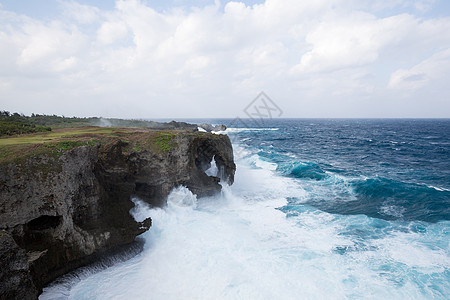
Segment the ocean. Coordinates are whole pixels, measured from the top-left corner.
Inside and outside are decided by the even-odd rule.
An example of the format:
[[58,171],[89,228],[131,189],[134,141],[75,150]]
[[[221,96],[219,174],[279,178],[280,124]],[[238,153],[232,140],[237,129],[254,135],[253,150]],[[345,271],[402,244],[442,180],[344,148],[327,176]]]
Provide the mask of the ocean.
[[225,119],[221,120],[195,120],[228,125],[226,132],[232,141],[237,169],[233,186],[224,186],[221,195],[199,199],[184,187],[178,187],[169,195],[167,207],[152,209],[135,197],[136,206],[131,212],[138,221],[149,216],[154,220],[151,229],[139,237],[145,242],[143,251],[131,259],[117,262],[107,269],[87,268],[61,279],[58,283],[46,288],[40,299],[450,299],[450,119],[386,119],[266,119],[261,122]]

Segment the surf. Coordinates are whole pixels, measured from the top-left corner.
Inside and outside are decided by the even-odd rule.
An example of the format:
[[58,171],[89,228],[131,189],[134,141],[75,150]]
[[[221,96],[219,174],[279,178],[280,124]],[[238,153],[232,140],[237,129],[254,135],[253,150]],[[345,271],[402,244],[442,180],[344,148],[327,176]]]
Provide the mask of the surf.
[[[149,217],[154,221],[151,229],[140,237],[144,242],[143,251],[127,261],[120,261],[106,269],[88,271],[66,282],[65,293],[58,292],[58,285],[49,286],[40,299],[300,299],[350,299],[355,298],[420,299],[429,298],[446,299],[450,297],[450,257],[449,253],[450,223],[445,217],[445,211],[434,206],[445,204],[449,197],[446,187],[436,189],[425,184],[403,181],[401,177],[391,178],[371,176],[372,165],[369,160],[367,170],[362,163],[350,165],[351,157],[346,161],[331,161],[327,151],[327,161],[321,161],[320,147],[316,147],[314,160],[304,153],[298,136],[289,146],[283,140],[277,143],[276,136],[287,134],[281,123],[276,125],[277,130],[232,130],[228,133],[233,141],[237,170],[234,185],[223,186],[221,194],[207,198],[198,198],[182,185],[173,190],[164,208],[151,208],[139,199],[133,199],[135,206],[130,213],[138,220]],[[218,174],[213,162],[208,172]],[[441,215],[430,214],[433,210],[440,211]],[[379,166],[379,171],[393,166]]]

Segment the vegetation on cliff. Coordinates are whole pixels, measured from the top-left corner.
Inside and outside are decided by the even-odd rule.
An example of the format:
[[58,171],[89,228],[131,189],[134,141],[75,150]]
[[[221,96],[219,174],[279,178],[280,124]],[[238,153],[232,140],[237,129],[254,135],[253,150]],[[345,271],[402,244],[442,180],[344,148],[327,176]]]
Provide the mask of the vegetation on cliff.
[[0,111],[0,121],[7,123],[15,123],[32,125],[46,128],[71,127],[91,126],[100,118],[91,118],[69,117],[53,115],[49,115],[31,114],[31,116],[27,116],[23,114],[16,113],[11,113],[8,111]]
[[[50,132],[45,132],[19,135],[5,138],[0,138],[0,164],[14,162],[18,163],[24,159],[34,156],[46,154],[58,157],[66,151],[78,146],[87,145],[95,145],[104,146],[115,142],[119,140],[127,144],[123,151],[129,152],[132,151],[138,152],[144,149],[149,149],[157,153],[166,153],[175,147],[174,140],[179,133],[191,135],[205,135],[205,133],[195,132],[197,133],[186,132],[182,130],[159,130],[140,128],[96,127],[90,126],[91,127],[63,128],[56,129]],[[210,136],[214,138],[215,134]]]
[[52,129],[63,128],[98,126],[103,127],[124,127],[131,128],[138,127],[159,130],[182,130],[197,131],[197,125],[190,124],[183,122],[179,122],[173,121],[166,123],[142,120],[129,120],[110,118],[88,117],[89,118],[69,117],[53,115],[48,115],[32,114],[29,116],[17,113],[11,113],[8,111],[0,111],[0,136],[10,136],[30,133],[51,131]]
[[27,116],[17,113],[11,113],[7,111],[0,111],[0,136],[10,136],[19,134],[23,134],[39,132],[47,132],[52,130],[52,128],[64,127],[68,127],[91,126],[97,118],[79,118],[75,117],[69,118],[62,116],[62,117],[54,115],[46,115],[32,114],[31,116]]
[[0,120],[0,136],[10,136],[19,134],[23,134],[39,132],[51,131],[50,127],[37,126],[33,124],[29,124],[20,122],[8,121],[4,121]]
[[160,133],[156,136],[155,141],[155,143],[158,147],[159,145],[159,150],[164,152],[166,151],[170,151],[173,147],[173,140],[176,135],[171,133],[170,134],[166,133]]

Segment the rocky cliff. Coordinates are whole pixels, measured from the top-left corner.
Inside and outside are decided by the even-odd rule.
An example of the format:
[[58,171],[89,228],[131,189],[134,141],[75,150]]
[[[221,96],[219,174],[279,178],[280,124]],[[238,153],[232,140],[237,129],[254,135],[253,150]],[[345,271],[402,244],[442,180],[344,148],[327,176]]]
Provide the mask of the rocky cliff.
[[[233,182],[235,169],[231,144],[228,136],[203,133],[119,131],[107,134],[86,134],[68,138],[51,143],[27,146],[26,155],[0,164],[0,237],[1,272],[0,299],[35,299],[44,286],[62,274],[93,261],[101,255],[133,242],[136,236],[147,230],[151,224],[150,218],[140,223],[136,222],[128,212],[133,206],[131,196],[137,196],[155,206],[164,205],[166,197],[175,186],[184,185],[200,197],[217,193],[221,188],[220,181]],[[204,173],[214,158],[218,169],[218,176],[209,176]],[[30,152],[30,146],[37,149]]]

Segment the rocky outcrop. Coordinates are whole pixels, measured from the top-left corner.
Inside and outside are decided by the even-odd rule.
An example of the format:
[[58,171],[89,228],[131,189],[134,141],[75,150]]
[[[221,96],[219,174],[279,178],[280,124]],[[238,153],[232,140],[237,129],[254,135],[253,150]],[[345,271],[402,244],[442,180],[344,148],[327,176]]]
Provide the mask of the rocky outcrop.
[[28,258],[24,250],[17,245],[9,233],[5,231],[0,231],[0,294],[1,299],[37,299],[38,291],[34,284],[30,272]]
[[198,128],[199,127],[203,129],[207,132],[215,132],[224,131],[228,128],[224,125],[213,125],[206,123],[201,123],[203,124],[198,124]]
[[[200,197],[214,194],[221,189],[220,181],[233,182],[235,169],[231,144],[227,136],[202,133],[174,133],[156,144],[146,143],[137,145],[134,141],[155,140],[151,133],[139,133],[134,140],[124,138],[110,137],[100,143],[74,147],[59,155],[45,154],[30,157],[20,162],[0,165],[0,224],[2,244],[0,251],[2,258],[0,299],[31,298],[47,284],[62,274],[93,261],[98,257],[134,241],[135,237],[147,230],[151,224],[151,219],[138,223],[128,214],[133,205],[130,197],[137,196],[155,206],[164,205],[166,197],[175,186],[184,185]],[[214,158],[219,171],[217,176],[209,176],[204,173]],[[6,284],[2,278],[9,278]]]
[[[135,184],[135,194],[153,205],[162,205],[170,191],[175,187],[183,184],[199,197],[210,196],[220,191],[221,189],[220,181],[226,182],[232,184],[234,180],[235,167],[231,143],[227,136],[210,134],[196,133],[194,134],[179,134],[174,137],[173,142],[175,146],[163,156],[157,153],[149,151],[134,154],[129,156],[129,162],[130,172],[136,174],[134,178]],[[205,171],[210,167],[210,163],[214,159],[220,171],[218,178],[206,175]]]

